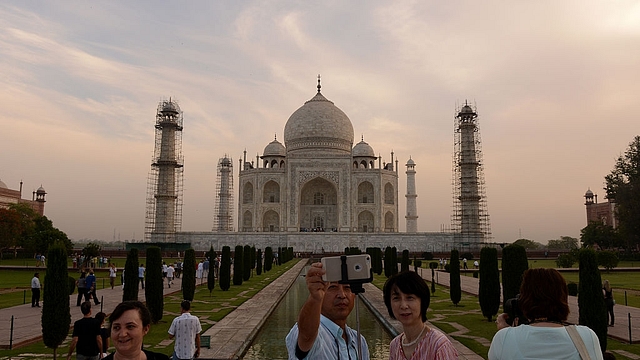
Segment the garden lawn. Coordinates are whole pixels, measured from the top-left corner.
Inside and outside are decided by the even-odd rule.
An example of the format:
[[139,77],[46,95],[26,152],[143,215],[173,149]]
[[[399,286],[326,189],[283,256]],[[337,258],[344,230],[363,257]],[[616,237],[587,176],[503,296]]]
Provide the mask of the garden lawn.
[[[192,314],[199,317],[203,328],[203,332],[247,300],[252,297],[278,277],[295,265],[301,259],[294,259],[280,266],[274,266],[271,271],[257,275],[253,275],[250,279],[239,286],[232,285],[228,291],[221,291],[217,280],[215,290],[210,294],[206,283],[197,286],[191,311]],[[164,316],[157,324],[152,324],[149,332],[144,338],[144,348],[153,351],[171,355],[173,351],[173,341],[163,341],[168,339],[168,330],[173,319],[180,315],[180,303],[182,299],[181,293],[164,296]],[[0,360],[19,357],[24,360],[39,359],[46,357],[53,358],[53,350],[48,348],[41,342],[12,350],[0,350]],[[66,357],[71,337],[71,331],[63,344],[58,350],[58,356]],[[108,351],[113,353],[114,349],[112,345]]]

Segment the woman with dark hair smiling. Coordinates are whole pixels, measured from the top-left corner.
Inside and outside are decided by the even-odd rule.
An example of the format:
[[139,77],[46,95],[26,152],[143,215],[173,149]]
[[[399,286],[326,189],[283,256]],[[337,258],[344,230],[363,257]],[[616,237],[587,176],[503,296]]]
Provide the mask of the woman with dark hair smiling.
[[405,271],[390,277],[386,282],[383,289],[383,293],[385,304],[391,317],[401,322],[403,327],[403,333],[394,338],[390,345],[390,360],[416,359],[433,359],[437,360],[452,359],[458,359],[458,353],[448,338],[442,333],[426,325],[426,314],[430,301],[430,291],[428,285],[419,275],[412,271]]
[[517,305],[522,315],[528,320],[529,324],[518,326],[516,318],[511,328],[506,322],[507,314],[501,314],[496,322],[499,330],[494,336],[488,354],[489,360],[516,359],[564,359],[569,360],[592,359],[603,359],[598,338],[592,330],[585,326],[564,326],[569,313],[567,284],[561,274],[555,269],[536,268],[526,270],[523,276]]
[[169,360],[168,355],[153,352],[142,349],[143,341],[144,337],[148,332],[150,328],[151,316],[149,311],[143,303],[139,301],[125,301],[116,306],[109,318],[111,329],[111,338],[116,351],[102,360]]

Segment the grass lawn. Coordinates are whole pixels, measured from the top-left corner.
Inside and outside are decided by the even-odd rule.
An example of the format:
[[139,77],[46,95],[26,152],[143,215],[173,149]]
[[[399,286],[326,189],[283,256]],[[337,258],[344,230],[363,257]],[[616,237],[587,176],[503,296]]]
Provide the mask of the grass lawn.
[[[299,259],[295,259],[280,266],[274,266],[271,271],[254,276],[239,286],[232,285],[228,291],[221,291],[216,281],[216,287],[210,295],[206,283],[197,287],[191,311],[192,315],[199,316],[204,332],[214,324],[247,300],[251,298],[266,286],[296,264]],[[173,351],[173,341],[165,345],[160,342],[169,338],[167,332],[173,319],[180,314],[180,303],[182,299],[181,293],[172,294],[164,297],[164,318],[156,324],[152,324],[150,332],[145,336],[144,347],[153,351],[171,355]],[[31,345],[12,350],[0,350],[0,359],[7,359],[19,357],[26,360],[53,356],[53,350],[45,347],[42,341]],[[58,356],[66,357],[70,340],[70,335],[58,349]],[[115,351],[112,345],[110,352]],[[5,271],[0,271],[0,275]]]

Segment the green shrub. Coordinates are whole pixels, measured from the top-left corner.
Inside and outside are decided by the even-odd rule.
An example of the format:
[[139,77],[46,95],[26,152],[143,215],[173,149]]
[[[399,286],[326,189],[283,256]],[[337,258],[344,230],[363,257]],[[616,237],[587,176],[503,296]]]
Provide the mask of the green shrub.
[[437,262],[430,262],[429,264],[429,268],[432,269],[437,269],[439,267],[439,263]]
[[432,253],[430,252],[423,252],[422,254],[422,258],[426,260],[433,260],[433,258],[434,258]]
[[44,278],[43,303],[41,322],[43,339],[45,346],[54,349],[54,359],[58,348],[66,338],[69,331],[71,319],[69,299],[67,256],[66,248],[62,242],[57,241],[50,246],[46,256],[47,262],[46,274]]
[[234,258],[233,265],[233,285],[242,285],[243,279],[243,246],[237,245],[235,248]]
[[155,246],[151,246],[146,249],[146,263],[147,261],[146,277],[145,292],[146,304],[151,314],[151,319],[154,324],[161,320],[163,315],[164,302],[163,289],[162,262],[161,251],[160,247]]
[[139,266],[138,253],[138,249],[133,248],[128,252],[124,270],[124,283],[122,301],[134,300],[138,300],[138,291],[139,285],[138,270]]
[[414,262],[413,260],[414,266],[414,271],[417,272],[419,267],[420,269],[422,265],[422,261],[414,258]]
[[221,263],[219,271],[219,282],[221,290],[228,291],[230,287],[231,283],[231,263],[230,246],[223,246],[222,251],[221,259]]
[[602,292],[602,282],[600,273],[597,263],[597,256],[594,250],[588,248],[584,248],[579,251],[579,277],[578,296],[579,318],[579,324],[587,326],[595,332],[599,339],[602,352],[606,351],[607,345],[607,311],[606,306]]
[[578,296],[578,284],[577,284],[574,282],[570,282],[567,284],[568,290],[568,294],[571,296]]
[[463,258],[466,258],[469,262],[469,260],[473,260],[473,258],[474,258],[472,253],[470,252],[465,252],[460,255],[462,259]]
[[515,244],[510,244],[503,248],[502,253],[502,279],[503,303],[510,299],[515,298],[519,292],[524,272],[528,269],[528,261],[525,247]]
[[267,247],[265,248],[264,267],[264,271],[265,273],[271,270],[272,269],[273,261],[273,251],[271,247]]
[[257,275],[261,275],[262,271],[262,251],[261,249],[257,249],[256,262],[257,262],[256,269],[256,273]]
[[245,245],[243,249],[243,271],[242,275],[243,281],[247,281],[250,279],[251,275],[251,248],[249,245]]
[[213,246],[210,246],[210,250],[208,251],[207,256],[209,258],[210,264],[208,271],[207,280],[207,287],[210,293],[210,297],[212,292],[215,287],[215,267],[214,262],[217,255],[213,248]]
[[393,273],[392,266],[393,265],[392,260],[392,248],[387,246],[385,249],[384,264],[384,269],[385,277],[389,278]]
[[406,249],[402,251],[401,260],[401,271],[408,271],[409,269],[410,262],[409,255],[409,251]]
[[599,265],[605,268],[607,272],[614,268],[618,266],[619,260],[617,253],[610,251],[598,251],[597,254],[597,261]]
[[576,260],[572,254],[567,253],[565,254],[560,254],[556,260],[556,263],[558,267],[563,268],[571,268],[576,261]]
[[195,293],[196,283],[195,271],[196,267],[196,257],[194,248],[190,248],[185,251],[183,264],[182,269],[182,287],[183,299],[186,300],[193,301]]
[[479,292],[478,297],[482,313],[491,323],[492,317],[497,314],[500,304],[500,287],[498,263],[497,252],[496,248],[485,247],[481,249],[480,257],[479,280]]
[[460,270],[459,255],[458,250],[455,249],[451,251],[451,256],[450,260],[448,264],[450,272],[450,298],[453,304],[457,306],[461,299],[461,287]]
[[68,276],[68,281],[69,295],[73,294],[75,291],[76,284],[76,280],[71,276]]

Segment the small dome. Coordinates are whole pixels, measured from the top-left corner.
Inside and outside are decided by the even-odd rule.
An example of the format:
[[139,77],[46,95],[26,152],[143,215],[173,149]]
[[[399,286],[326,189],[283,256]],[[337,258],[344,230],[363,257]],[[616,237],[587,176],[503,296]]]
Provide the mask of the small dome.
[[8,189],[7,185],[3,182],[0,180],[0,188]]
[[263,157],[270,156],[286,156],[286,150],[283,144],[276,140],[275,138],[273,141],[266,146],[263,152]]
[[591,197],[595,194],[589,189],[588,189],[585,194],[585,197]]
[[374,151],[370,145],[362,140],[362,141],[355,145],[352,150],[352,156],[355,157],[375,157],[375,155]]
[[178,105],[174,102],[170,100],[168,101],[163,101],[162,104],[162,112],[165,113],[172,113],[176,114],[180,112],[180,109]]
[[42,193],[46,193],[44,188],[41,185],[36,191],[36,193],[40,194]]
[[412,159],[411,157],[407,162],[406,166],[407,165],[415,165],[415,163]]

